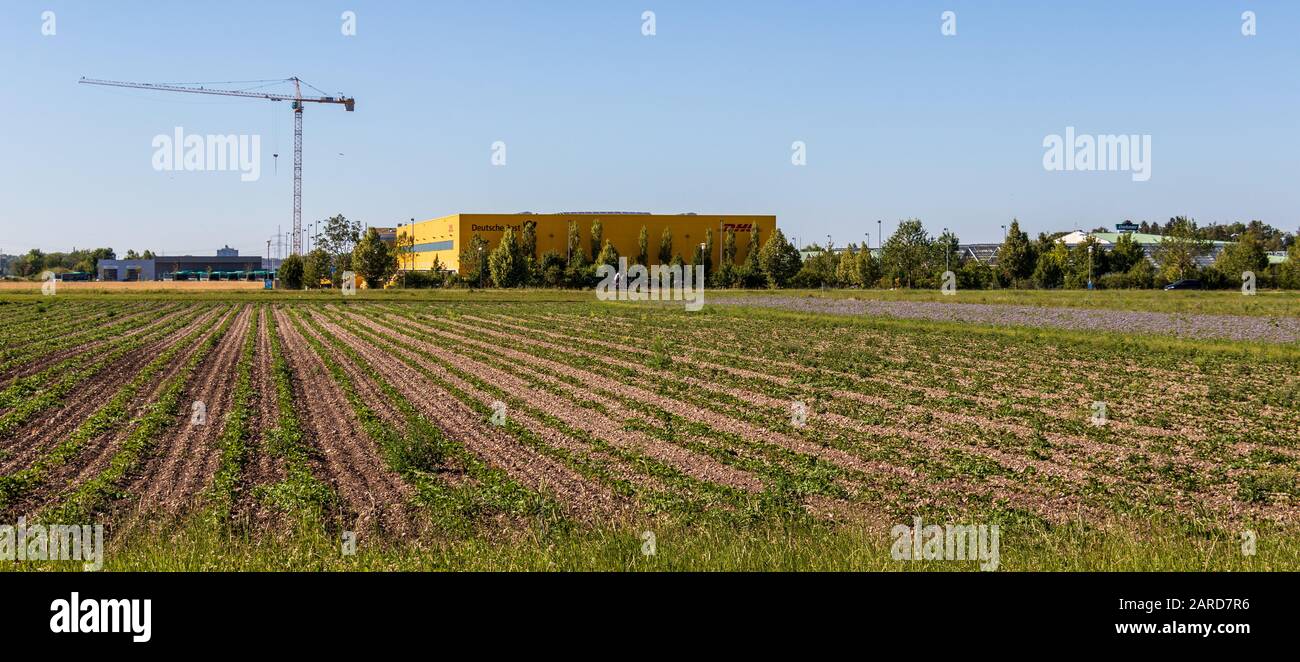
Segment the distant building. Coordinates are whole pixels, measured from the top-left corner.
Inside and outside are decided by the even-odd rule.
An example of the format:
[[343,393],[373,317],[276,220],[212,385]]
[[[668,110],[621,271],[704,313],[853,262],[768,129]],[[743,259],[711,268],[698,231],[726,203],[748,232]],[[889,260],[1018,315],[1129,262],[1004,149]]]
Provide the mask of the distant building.
[[991,266],[996,266],[998,259],[998,253],[1002,245],[1001,243],[976,243],[974,244],[959,244],[958,249],[958,254],[966,259],[974,259],[979,264]]
[[264,265],[265,258],[240,256],[238,250],[225,246],[217,251],[215,256],[178,255],[166,256],[156,256],[150,259],[120,260],[100,260],[97,266],[97,275],[100,281],[172,280],[192,280],[198,278],[206,278],[213,273],[229,276],[232,272],[249,272],[272,268]]
[[394,227],[375,227],[379,235],[380,239],[391,246],[395,244],[397,236],[397,229]]
[[[1125,234],[1129,235],[1136,244],[1141,247],[1148,258],[1155,264],[1154,254],[1158,247],[1166,238],[1162,235],[1133,232],[1088,232],[1077,230],[1061,236],[1058,240],[1071,248],[1093,237],[1102,248],[1108,250]],[[1195,259],[1196,265],[1203,268],[1212,265],[1225,248],[1233,243],[1224,241],[1209,241],[1209,250],[1204,254],[1197,256]]]
[[403,225],[398,229],[403,237],[411,237],[410,269],[429,270],[436,258],[444,269],[466,272],[474,263],[461,264],[461,254],[476,236],[486,242],[485,251],[489,252],[498,244],[508,227],[518,236],[527,220],[536,223],[536,244],[534,258],[538,259],[551,250],[565,260],[569,259],[567,239],[569,223],[575,223],[581,239],[579,246],[588,260],[594,257],[590,254],[591,226],[596,219],[601,221],[603,238],[622,256],[635,257],[639,251],[639,233],[644,226],[648,236],[648,262],[653,265],[659,264],[658,251],[661,235],[666,229],[672,237],[673,253],[687,260],[692,260],[697,249],[711,231],[713,238],[712,258],[716,265],[720,260],[724,232],[730,230],[736,233],[737,263],[741,262],[748,249],[751,230],[757,227],[763,240],[772,236],[776,228],[776,217],[771,215],[652,214],[633,212],[568,212],[557,214],[457,214]]
[[155,260],[149,259],[117,260],[100,259],[97,265],[97,276],[100,281],[151,281],[157,279]]
[[202,273],[215,272],[254,271],[263,269],[263,258],[259,256],[255,257],[239,256],[235,250],[236,255],[199,256],[189,255],[167,256],[159,256],[155,257],[157,279],[168,279],[178,272],[198,272]]

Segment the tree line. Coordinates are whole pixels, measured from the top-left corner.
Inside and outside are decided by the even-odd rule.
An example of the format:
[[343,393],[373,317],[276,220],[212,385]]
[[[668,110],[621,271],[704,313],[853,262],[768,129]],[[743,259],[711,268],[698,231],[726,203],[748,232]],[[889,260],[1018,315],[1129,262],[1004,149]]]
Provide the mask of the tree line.
[[[36,278],[46,271],[57,273],[77,272],[96,273],[99,261],[117,259],[116,254],[112,248],[74,249],[69,252],[44,252],[38,249],[33,249],[9,261],[6,271],[19,278]],[[139,254],[133,249],[128,251],[123,259],[151,259],[155,256],[149,249]]]
[[[748,245],[759,250],[738,251],[734,231],[723,233],[720,264],[712,265],[714,234],[707,230],[703,248],[692,246],[687,256],[674,248],[671,231],[665,228],[657,244],[657,263],[681,266],[704,263],[711,287],[727,288],[842,287],[875,288],[939,288],[945,271],[953,271],[959,289],[1017,288],[1086,288],[1090,280],[1096,288],[1156,288],[1180,279],[1195,278],[1210,287],[1240,287],[1242,272],[1255,272],[1258,287],[1300,288],[1300,249],[1293,236],[1256,221],[1246,224],[1200,226],[1186,217],[1176,217],[1158,228],[1165,238],[1148,253],[1130,234],[1121,234],[1115,243],[1105,246],[1092,236],[1072,247],[1058,240],[1066,233],[1042,234],[1032,240],[1014,219],[994,261],[980,260],[960,250],[958,236],[948,231],[932,236],[919,219],[904,220],[879,250],[851,243],[843,249],[812,244],[805,260],[779,229],[764,241],[755,226]],[[519,233],[507,227],[498,246],[489,250],[485,239],[475,234],[460,255],[465,275],[445,274],[438,285],[587,287],[597,283],[596,268],[603,263],[618,267],[619,253],[603,236],[601,221],[594,220],[585,241],[575,220],[569,223],[566,250],[536,254],[536,225],[527,220]],[[629,264],[649,265],[652,249],[646,226],[642,226],[636,255],[626,256]],[[1232,241],[1208,267],[1200,262],[1213,251],[1213,237],[1230,236]],[[1274,267],[1269,264],[1267,251],[1288,248],[1292,260]]]

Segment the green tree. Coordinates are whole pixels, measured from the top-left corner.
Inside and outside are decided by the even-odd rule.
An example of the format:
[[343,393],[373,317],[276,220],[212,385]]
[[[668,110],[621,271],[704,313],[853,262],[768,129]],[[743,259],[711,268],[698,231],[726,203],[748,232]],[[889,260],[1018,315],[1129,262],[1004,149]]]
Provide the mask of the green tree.
[[324,249],[330,254],[332,263],[331,272],[335,274],[350,269],[353,249],[361,239],[361,226],[360,222],[349,220],[340,213],[318,222],[323,224],[323,228],[317,240],[317,246]]
[[762,272],[759,257],[761,250],[759,226],[755,223],[752,227],[744,265],[740,274],[741,284],[746,287],[756,287],[766,284],[766,279]]
[[1084,241],[1080,242],[1068,251],[1068,258],[1065,265],[1064,281],[1067,288],[1086,288],[1090,276],[1095,284],[1099,275],[1106,273],[1110,270],[1108,263],[1108,256],[1097,239],[1090,235]]
[[1145,259],[1141,259],[1132,266],[1126,273],[1126,280],[1129,287],[1140,288],[1144,289],[1153,287],[1156,275],[1156,271],[1154,266],[1150,260]]
[[1014,286],[1031,278],[1036,266],[1037,256],[1027,234],[1021,230],[1017,219],[1013,219],[1007,233],[1007,238],[999,249],[997,256],[997,267],[1004,280]]
[[714,247],[714,236],[711,227],[706,229],[702,260],[705,267],[705,273],[711,275],[714,270],[714,266],[712,262],[712,258]]
[[565,260],[556,250],[549,250],[541,258],[539,264],[539,270],[540,282],[549,287],[558,287],[564,284],[565,268]]
[[960,253],[958,236],[946,229],[935,241],[933,245],[934,254],[933,261],[933,270],[936,280],[940,279],[944,270],[950,270],[956,273],[959,269],[962,261]]
[[1032,278],[1035,285],[1043,289],[1058,288],[1063,285],[1068,257],[1068,250],[1063,242],[1053,242],[1050,249],[1045,250],[1041,248],[1038,251],[1038,258]]
[[323,249],[318,247],[312,250],[304,259],[303,280],[305,286],[311,289],[319,288],[321,280],[331,277],[330,268],[331,261],[328,253]]
[[465,271],[464,281],[475,286],[480,286],[488,276],[488,253],[487,248],[488,242],[480,235],[475,232],[460,254],[460,263]]
[[1280,265],[1278,271],[1278,286],[1287,289],[1300,289],[1300,239],[1293,239],[1287,253],[1287,260]]
[[1171,219],[1165,230],[1165,234],[1152,252],[1152,257],[1159,265],[1164,281],[1194,276],[1197,272],[1197,259],[1210,251],[1211,244],[1198,236],[1196,225],[1194,221],[1181,216]]
[[670,264],[673,254],[673,242],[670,228],[665,227],[661,236],[658,255],[659,264]]
[[649,263],[648,242],[648,230],[647,226],[643,224],[640,230],[638,241],[638,253],[636,259],[636,263],[647,267]]
[[787,241],[779,227],[774,234],[760,250],[758,256],[760,268],[769,288],[775,288],[782,287],[792,279],[799,271],[802,266],[798,250]]
[[919,219],[910,219],[900,223],[898,229],[885,243],[882,249],[882,271],[891,282],[904,287],[922,286],[929,282],[932,275],[935,254],[934,241],[924,228]]
[[507,226],[498,245],[491,253],[488,260],[491,279],[495,287],[502,288],[514,287],[519,284],[519,277],[521,270],[520,249],[513,228]]
[[537,261],[536,222],[532,220],[527,220],[523,222],[520,243],[520,254],[522,262],[521,269],[521,285],[534,285],[540,278]]
[[593,220],[591,227],[591,235],[590,239],[591,255],[594,262],[602,248],[603,240],[603,226],[599,218]]
[[598,255],[595,264],[600,265],[602,264],[611,266],[617,269],[619,260],[619,255],[617,251],[609,241],[605,240],[603,246]]
[[737,280],[737,273],[735,263],[737,249],[735,233],[733,229],[727,229],[724,233],[720,259],[720,265],[716,271],[712,273],[711,277],[715,287],[727,288],[735,285]]
[[1253,272],[1259,277],[1263,276],[1268,266],[1268,256],[1257,235],[1253,232],[1247,231],[1236,243],[1228,245],[1219,255],[1214,265],[1216,270],[1222,273],[1227,282],[1239,284],[1242,273],[1248,271]]
[[362,240],[355,245],[351,262],[352,270],[364,280],[369,288],[374,289],[379,288],[395,273],[397,265],[396,258],[387,245],[381,238],[377,229],[372,227],[368,229]]
[[[402,232],[400,226],[394,245],[394,253],[398,263],[398,267],[404,276],[408,270],[413,269],[415,253],[414,252],[414,230],[413,225],[408,226],[406,232]],[[312,253],[317,252],[314,249]]]
[[854,244],[850,243],[844,252],[839,257],[836,273],[836,282],[843,287],[859,287],[863,285],[858,252]]
[[858,263],[859,278],[864,287],[873,287],[877,286],[882,276],[880,262],[869,248],[864,248],[859,254],[857,259]]
[[1144,250],[1132,237],[1131,233],[1122,233],[1114,244],[1107,257],[1107,271],[1112,272],[1127,273],[1137,262],[1147,259]]
[[293,290],[303,289],[303,280],[304,266],[302,257],[296,254],[292,254],[283,260],[277,273],[278,277],[285,288]]
[[838,264],[837,255],[830,246],[824,247],[815,244],[808,246],[806,250],[818,251],[806,259],[801,259],[800,268],[788,285],[799,288],[816,288],[836,285],[836,277]]
[[324,227],[317,241],[317,245],[336,257],[346,255],[350,256],[355,246],[361,239],[361,223],[357,221],[351,221],[341,214],[337,214],[323,221]]
[[580,264],[585,256],[581,247],[580,232],[576,221],[570,221],[568,225],[567,238],[566,258],[567,262],[572,263],[577,259]]

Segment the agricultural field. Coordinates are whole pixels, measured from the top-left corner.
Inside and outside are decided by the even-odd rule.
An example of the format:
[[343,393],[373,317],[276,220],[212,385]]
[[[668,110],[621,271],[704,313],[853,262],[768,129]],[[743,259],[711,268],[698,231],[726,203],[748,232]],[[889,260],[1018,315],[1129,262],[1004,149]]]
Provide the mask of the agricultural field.
[[[998,525],[1002,570],[1300,570],[1300,348],[1295,343],[913,319],[739,300],[693,312],[667,304],[598,302],[587,295],[369,293],[355,297],[228,292],[222,295],[0,297],[0,522],[103,523],[108,570],[345,570],[349,569],[616,570],[979,570],[976,562],[933,564],[891,559],[891,528],[916,521]],[[1256,554],[1241,553],[1243,531],[1258,541]]]

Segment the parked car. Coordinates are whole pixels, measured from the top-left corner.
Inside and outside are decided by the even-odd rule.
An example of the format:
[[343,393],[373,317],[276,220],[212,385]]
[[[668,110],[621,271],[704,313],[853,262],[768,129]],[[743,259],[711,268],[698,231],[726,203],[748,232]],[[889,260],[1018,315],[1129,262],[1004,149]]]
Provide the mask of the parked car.
[[1169,290],[1202,289],[1201,281],[1196,279],[1180,279],[1165,286],[1164,289]]

